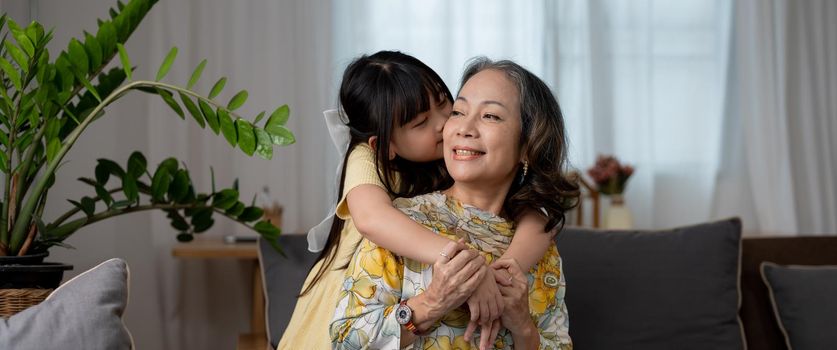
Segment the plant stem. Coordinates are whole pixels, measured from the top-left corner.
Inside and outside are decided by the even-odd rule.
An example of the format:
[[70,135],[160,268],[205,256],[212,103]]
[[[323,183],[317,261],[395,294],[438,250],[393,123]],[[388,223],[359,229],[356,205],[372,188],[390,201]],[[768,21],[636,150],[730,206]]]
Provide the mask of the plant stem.
[[[229,215],[224,214],[216,208],[206,205],[184,204],[168,204],[158,203],[154,204],[143,205],[121,209],[112,209],[95,214],[91,216],[77,219],[55,228],[50,231],[57,231],[62,233],[57,237],[49,237],[52,239],[62,240],[66,237],[82,227],[113,217],[125,214],[133,213],[150,210],[166,210],[173,209],[177,210],[182,209],[208,207],[213,208],[214,211],[231,218]],[[71,227],[77,226],[73,230],[66,232],[61,232],[62,228]],[[245,223],[245,226],[250,227],[250,226]]]
[[[0,242],[7,246],[10,241],[9,232],[10,227],[13,223],[10,222],[10,210],[14,207],[9,204],[13,200],[11,190],[14,173],[12,165],[14,154],[14,145],[17,132],[16,125],[20,107],[21,94],[18,93],[13,96],[13,100],[17,98],[16,107],[9,117],[9,146],[6,150],[7,159],[6,162],[7,175],[4,180],[4,197],[2,209],[2,217],[0,217]],[[16,250],[13,247],[12,251]]]
[[[39,142],[32,142],[30,146],[27,149],[25,154],[22,159],[22,164],[19,173],[22,174],[23,179],[23,183],[19,185],[15,194],[16,198],[16,206],[20,208],[20,203],[23,199],[23,195],[31,183],[28,178],[28,174],[32,164],[34,161],[34,154]],[[44,136],[46,129],[46,122],[44,122],[33,139],[34,140],[39,141]]]
[[[73,207],[73,208],[63,214],[50,224],[52,226],[58,226],[71,217],[82,210],[77,207]],[[108,191],[108,193],[115,193],[120,192],[124,189],[120,187],[112,190]],[[97,196],[93,198],[94,202],[97,202],[102,199],[98,196]]]

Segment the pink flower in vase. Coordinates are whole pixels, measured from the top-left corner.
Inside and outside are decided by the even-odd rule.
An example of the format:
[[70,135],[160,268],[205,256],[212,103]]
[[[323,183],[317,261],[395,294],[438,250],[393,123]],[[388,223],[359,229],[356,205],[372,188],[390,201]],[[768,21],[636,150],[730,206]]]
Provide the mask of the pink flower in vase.
[[625,164],[621,164],[615,156],[607,155],[599,155],[595,164],[587,172],[592,179],[597,184],[599,192],[606,195],[618,195],[624,192],[627,181],[634,171],[632,166]]

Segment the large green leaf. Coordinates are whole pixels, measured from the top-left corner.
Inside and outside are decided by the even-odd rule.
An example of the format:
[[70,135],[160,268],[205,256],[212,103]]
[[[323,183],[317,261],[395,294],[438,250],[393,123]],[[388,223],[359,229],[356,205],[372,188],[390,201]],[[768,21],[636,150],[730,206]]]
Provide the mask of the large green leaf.
[[132,80],[132,69],[129,57],[125,48],[121,43],[117,43],[116,45],[118,49],[121,64],[128,80]]
[[84,47],[89,58],[91,67],[99,67],[102,63],[103,58],[102,55],[102,51],[100,43],[99,44],[98,39],[90,34],[85,32],[85,40]]
[[199,80],[202,73],[207,62],[207,60],[203,59],[195,69],[192,74],[190,78],[186,87],[188,89],[192,89],[192,88],[197,82]]
[[57,138],[53,138],[48,141],[46,152],[47,160],[47,162],[52,162],[52,161],[55,157],[59,151],[61,147],[61,141]]
[[221,132],[225,138],[232,147],[236,147],[238,138],[237,131],[235,125],[228,112],[222,108],[218,108],[217,113],[220,125]]
[[171,226],[178,230],[183,231],[188,230],[190,226],[183,216],[179,212],[175,210],[169,210],[167,216],[171,221]]
[[175,173],[178,169],[178,161],[176,158],[170,157],[162,161],[158,166],[158,168],[166,168],[169,174],[175,174]]
[[138,151],[134,151],[129,157],[127,167],[127,172],[131,177],[138,178],[146,172],[147,165],[147,161],[143,154]]
[[7,51],[12,57],[13,59],[24,72],[27,73],[29,68],[28,57],[23,51],[16,46],[11,43],[11,41],[4,41],[3,44]]
[[125,177],[125,171],[116,163],[110,160],[101,158],[103,159],[98,159],[98,163],[95,169],[96,176],[97,182],[102,184],[106,184],[110,175],[114,175],[121,179]]
[[201,233],[206,231],[214,225],[214,219],[210,218],[203,220],[199,221],[193,225],[195,234],[196,233]]
[[254,225],[254,229],[260,234],[269,238],[277,238],[281,234],[281,230],[274,225],[268,221],[262,220]]
[[266,124],[266,128],[270,127],[281,126],[285,125],[289,117],[290,111],[288,105],[282,105],[275,110],[271,115]]
[[113,202],[113,199],[109,192],[105,189],[103,185],[96,183],[95,186],[95,190],[97,194],[103,201],[109,208]]
[[186,243],[187,242],[191,242],[193,239],[194,241],[194,236],[191,234],[184,232],[180,232],[176,237],[176,239],[180,242]]
[[123,177],[122,181],[123,191],[125,195],[127,200],[131,202],[135,202],[138,198],[138,190],[137,179],[133,176],[128,175]]
[[168,91],[163,89],[157,88],[157,92],[159,96],[163,99],[165,103],[181,117],[181,119],[185,119],[185,115],[183,111],[179,105],[174,99],[172,93]]
[[111,21],[106,21],[101,24],[97,34],[97,38],[102,49],[102,52],[105,57],[109,56],[109,54],[113,53],[116,48],[116,44],[117,40],[116,35],[116,29]]
[[269,160],[272,158],[272,149],[273,145],[272,142],[271,137],[267,132],[260,128],[254,126],[254,130],[256,137],[257,145],[256,150],[256,154],[257,154],[264,159]]
[[238,138],[238,144],[242,151],[249,156],[252,156],[256,149],[256,140],[252,125],[247,121],[243,119],[237,119],[235,122],[237,130]]
[[224,87],[226,83],[227,79],[226,77],[222,77],[214,84],[208,96],[210,99],[214,99],[221,92]]
[[174,178],[169,187],[168,193],[170,201],[179,202],[188,195],[190,185],[190,181],[188,175],[186,171],[181,169],[175,173]]
[[217,116],[212,108],[209,104],[204,101],[199,99],[198,102],[201,111],[207,123],[215,134],[218,134],[220,130],[220,124]]
[[2,171],[4,173],[8,173],[7,163],[8,159],[5,153],[6,152],[0,152],[0,171]]
[[81,201],[82,202],[78,202],[73,200],[67,200],[81,210],[88,216],[92,216],[95,212],[95,201],[88,197],[83,197]]
[[226,213],[227,214],[231,216],[236,217],[243,213],[244,209],[245,211],[245,206],[243,202],[237,201],[234,205],[225,211]]
[[200,232],[204,231],[209,226],[211,226],[212,218],[213,211],[211,207],[205,207],[194,210],[191,219],[191,223],[194,227],[195,232]]
[[266,127],[265,131],[270,134],[273,144],[282,146],[292,144],[295,142],[295,138],[293,134],[286,127],[282,126],[274,126],[270,127]]
[[178,51],[178,47],[173,47],[169,52],[165,58],[158,70],[155,81],[159,81],[163,79],[170,69],[177,55]]
[[82,75],[86,75],[89,69],[90,65],[89,61],[88,56],[84,47],[79,41],[74,38],[72,38],[69,45],[69,55],[70,61],[78,70]]
[[0,57],[0,68],[5,74],[12,82],[15,88],[19,91],[23,89],[21,80],[19,72],[4,58]]
[[9,139],[7,133],[3,132],[0,132],[0,145],[1,143],[4,147],[9,148]]
[[235,110],[242,106],[246,101],[248,97],[248,93],[246,90],[242,90],[236,94],[229,102],[227,108],[230,110]]
[[82,84],[87,90],[90,93],[101,103],[102,100],[97,90],[84,75],[80,70],[74,69],[74,74],[77,80],[82,83]]
[[198,108],[191,99],[190,97],[180,92],[179,95],[183,104],[189,112],[190,114],[203,129],[206,124],[203,116]]
[[265,111],[261,111],[254,119],[253,124],[256,125],[262,120],[265,115],[266,112]]
[[35,48],[31,40],[27,37],[25,32],[15,21],[8,17],[8,27],[13,36],[20,46],[30,57],[34,56]]
[[238,201],[239,192],[233,189],[225,189],[220,192],[216,194],[213,199],[213,206],[225,210],[227,210],[234,206]]
[[171,182],[171,178],[168,167],[159,166],[156,171],[153,177],[151,187],[151,195],[153,200],[157,202],[161,202],[165,201],[165,196],[168,191]]
[[245,208],[244,210],[238,217],[239,220],[246,222],[254,221],[260,219],[264,213],[263,209],[254,206],[250,206]]

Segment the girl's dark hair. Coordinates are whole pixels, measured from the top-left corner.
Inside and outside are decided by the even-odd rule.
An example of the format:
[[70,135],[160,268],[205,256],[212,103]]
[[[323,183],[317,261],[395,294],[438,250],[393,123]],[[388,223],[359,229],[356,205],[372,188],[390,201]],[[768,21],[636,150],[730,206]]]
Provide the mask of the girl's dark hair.
[[494,70],[503,72],[516,87],[519,93],[520,109],[522,124],[520,143],[523,159],[528,160],[528,170],[522,184],[519,180],[522,175],[522,165],[511,187],[504,203],[504,210],[510,218],[516,219],[528,209],[543,214],[547,219],[544,231],[550,231],[557,227],[562,230],[566,213],[578,204],[579,190],[577,183],[567,175],[567,141],[563,116],[558,102],[547,85],[535,75],[516,63],[506,60],[492,61],[484,57],[478,57],[471,61],[463,74],[462,87],[473,76],[484,70]]
[[[448,187],[452,182],[446,170],[443,159],[424,163],[411,162],[398,156],[389,160],[389,146],[394,128],[407,124],[418,115],[431,109],[433,103],[453,103],[452,95],[438,74],[418,59],[398,51],[380,51],[372,55],[359,57],[349,64],[344,72],[339,93],[339,102],[342,107],[342,114],[351,132],[351,140],[346,153],[339,181],[339,197],[343,194],[347,160],[352,149],[359,144],[366,143],[370,137],[376,136],[376,156],[379,177],[389,193],[397,197],[410,197]],[[317,261],[324,260],[312,281],[307,285],[300,295],[306,294],[331,267],[336,257],[344,221],[335,215],[326,244]],[[396,181],[396,175],[401,179]]]

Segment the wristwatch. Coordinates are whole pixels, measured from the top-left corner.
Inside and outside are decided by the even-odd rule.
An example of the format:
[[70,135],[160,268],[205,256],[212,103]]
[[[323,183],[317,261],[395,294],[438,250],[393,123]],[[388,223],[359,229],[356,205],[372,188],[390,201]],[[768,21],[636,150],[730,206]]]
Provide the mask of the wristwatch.
[[395,313],[396,321],[414,334],[417,335],[422,335],[422,334],[415,325],[412,320],[413,316],[413,312],[411,308],[407,305],[407,300],[403,300],[396,308]]

